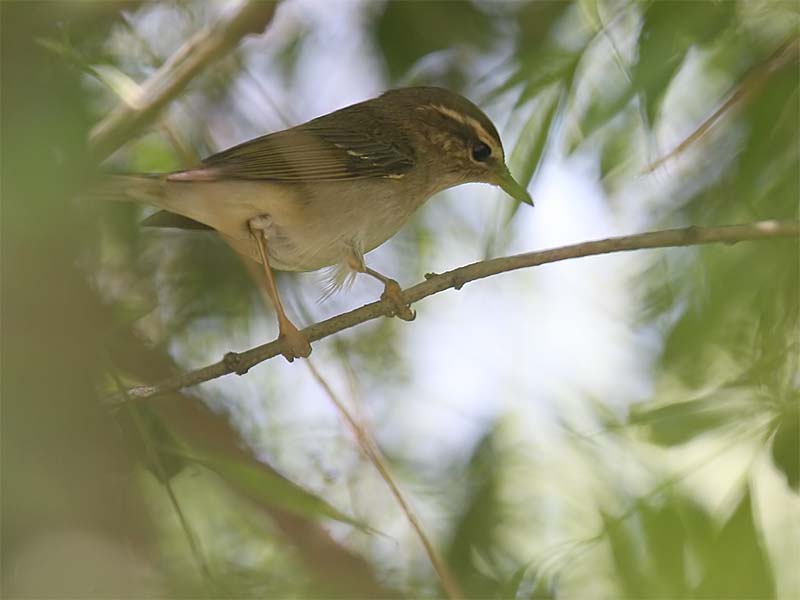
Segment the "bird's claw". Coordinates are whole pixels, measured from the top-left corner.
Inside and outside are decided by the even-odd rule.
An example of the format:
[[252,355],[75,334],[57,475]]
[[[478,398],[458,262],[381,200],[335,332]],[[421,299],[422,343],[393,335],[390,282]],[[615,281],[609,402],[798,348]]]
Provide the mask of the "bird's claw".
[[416,317],[416,312],[412,310],[408,304],[403,301],[401,294],[402,290],[397,282],[393,280],[390,280],[385,283],[385,288],[381,298],[382,301],[388,301],[392,306],[392,312],[390,316],[396,316],[405,321],[413,321]]
[[291,324],[291,326],[283,325],[278,339],[283,342],[284,349],[281,353],[287,361],[291,363],[296,358],[307,358],[310,354],[312,349],[307,337]]

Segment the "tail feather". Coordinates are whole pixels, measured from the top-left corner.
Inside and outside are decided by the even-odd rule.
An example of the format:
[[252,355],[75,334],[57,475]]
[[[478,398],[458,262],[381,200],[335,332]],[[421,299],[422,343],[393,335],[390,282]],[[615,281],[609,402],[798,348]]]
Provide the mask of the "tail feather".
[[179,214],[170,212],[166,210],[161,210],[144,219],[140,224],[145,227],[168,228],[173,228],[193,230],[210,230],[214,229],[209,226]]
[[100,201],[135,201],[155,205],[160,205],[165,193],[165,183],[162,175],[111,175],[103,178],[88,192],[87,197]]

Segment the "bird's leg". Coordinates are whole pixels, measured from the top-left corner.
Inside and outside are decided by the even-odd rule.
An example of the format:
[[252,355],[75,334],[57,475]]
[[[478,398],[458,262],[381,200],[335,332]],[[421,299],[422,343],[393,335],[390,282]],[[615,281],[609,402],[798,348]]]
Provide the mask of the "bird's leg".
[[384,291],[380,298],[383,300],[389,300],[393,305],[395,316],[406,321],[413,321],[417,315],[401,297],[402,289],[397,281],[387,277],[370,268],[365,266],[364,273],[375,278],[384,283]]
[[279,339],[285,340],[286,348],[282,355],[291,363],[295,358],[310,356],[311,348],[308,340],[287,317],[282,304],[272,270],[268,262],[267,241],[267,229],[270,223],[269,217],[263,216],[248,220],[248,228],[257,245],[264,270],[266,281],[266,289],[275,307],[279,326]]
[[406,321],[413,321],[417,315],[401,297],[402,289],[397,281],[383,275],[367,266],[364,262],[363,257],[354,253],[348,261],[352,269],[370,276],[378,280],[384,284],[384,291],[381,296],[381,300],[389,300],[393,306],[394,312],[394,316]]

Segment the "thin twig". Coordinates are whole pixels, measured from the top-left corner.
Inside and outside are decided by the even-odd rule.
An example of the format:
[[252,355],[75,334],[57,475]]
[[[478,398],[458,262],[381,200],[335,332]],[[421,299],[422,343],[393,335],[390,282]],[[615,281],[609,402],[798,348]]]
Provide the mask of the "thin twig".
[[133,101],[122,102],[107,115],[91,132],[90,143],[92,153],[96,161],[100,162],[132,137],[155,117],[157,113],[179,94],[200,71],[235,47],[242,38],[250,34],[263,32],[271,20],[275,10],[276,1],[248,0],[238,5],[229,17],[222,19],[212,26],[207,26],[195,34],[156,71],[142,86],[141,94]]
[[426,533],[418,517],[407,501],[392,475],[380,450],[366,427],[359,423],[350,413],[326,380],[316,368],[311,360],[305,360],[312,375],[324,390],[352,431],[361,449],[376,469],[389,488],[416,534],[420,540],[445,592],[450,600],[457,600],[464,597],[458,584],[445,562],[441,559]]
[[[428,274],[425,281],[403,291],[400,296],[405,303],[412,304],[427,297],[451,288],[458,290],[466,283],[510,271],[582,257],[634,250],[697,245],[800,237],[800,221],[761,221],[752,223],[714,227],[691,227],[658,231],[585,242],[562,247],[481,261],[457,268],[442,274]],[[199,384],[232,373],[243,374],[256,365],[282,353],[285,345],[282,340],[276,340],[239,353],[230,352],[219,361],[208,366],[169,378],[154,385],[136,387],[127,391],[127,395],[116,394],[107,400],[112,403],[119,403],[128,398],[140,400]],[[388,301],[381,300],[319,322],[302,330],[311,343],[365,322],[391,314],[394,306]]]

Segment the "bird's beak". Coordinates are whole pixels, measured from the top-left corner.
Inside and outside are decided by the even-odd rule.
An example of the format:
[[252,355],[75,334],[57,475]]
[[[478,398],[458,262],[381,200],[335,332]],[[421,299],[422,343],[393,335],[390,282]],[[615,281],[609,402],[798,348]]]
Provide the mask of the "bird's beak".
[[513,198],[522,203],[525,203],[531,206],[534,206],[533,201],[527,190],[520,185],[511,175],[506,165],[503,165],[496,176],[496,181],[497,185]]

